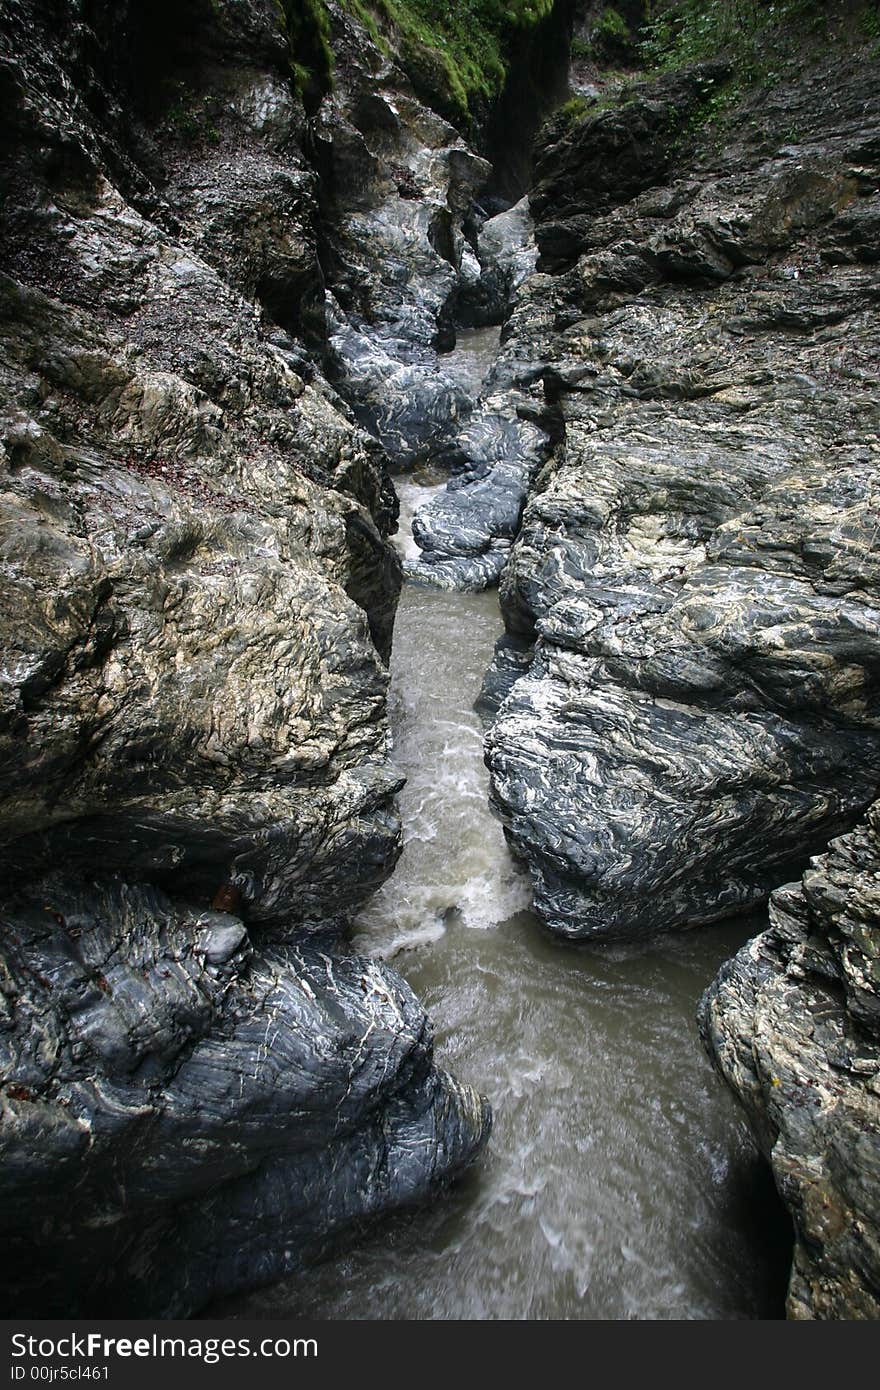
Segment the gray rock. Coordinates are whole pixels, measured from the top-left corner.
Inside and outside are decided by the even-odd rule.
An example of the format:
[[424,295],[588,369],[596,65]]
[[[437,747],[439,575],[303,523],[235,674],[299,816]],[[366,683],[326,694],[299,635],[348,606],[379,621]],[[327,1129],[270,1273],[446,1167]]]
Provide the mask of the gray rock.
[[701,1001],[701,1032],[716,1068],[742,1101],[795,1225],[795,1251],[788,1298],[788,1316],[798,1319],[876,1319],[880,1314],[880,1088],[880,933],[877,928],[880,857],[880,804],[875,803],[862,827],[832,843],[827,853],[813,860],[802,881],[776,891],[770,902],[770,927],[729,962]]
[[[867,71],[856,66],[822,121],[818,76],[789,93],[793,107],[814,110],[809,146],[767,145],[788,104],[779,94],[765,125],[733,124],[728,149],[685,172],[671,162],[607,169],[592,191],[586,185],[592,160],[648,109],[642,101],[590,118],[545,154],[545,182],[532,202],[538,237],[563,208],[576,262],[558,274],[537,273],[521,287],[504,331],[504,360],[556,447],[532,484],[500,588],[509,636],[535,648],[529,671],[514,670],[485,746],[494,799],[516,853],[531,865],[538,911],[551,930],[567,937],[613,937],[705,922],[752,905],[861,814],[876,794],[880,748],[877,668],[880,592],[876,545],[880,415],[876,270],[845,218],[858,200],[872,207],[878,173],[880,110]],[[570,165],[577,151],[585,157],[583,188]],[[698,90],[685,76],[675,90]],[[527,362],[542,364],[531,382]]]
[[453,312],[462,280],[473,274],[474,256],[463,229],[471,217],[474,197],[491,170],[465,143],[456,130],[418,99],[401,68],[390,65],[363,27],[337,13],[337,71],[333,94],[324,101],[316,123],[326,165],[325,196],[332,189],[324,234],[332,243],[334,266],[332,294],[327,303],[333,380],[366,427],[382,441],[398,468],[408,468],[442,454],[470,409],[470,397],[444,362],[443,350],[454,343]]
[[[5,199],[0,286],[0,591],[0,867],[3,881],[0,1015],[0,1201],[6,1306],[20,1316],[188,1315],[216,1296],[297,1270],[361,1222],[426,1198],[477,1156],[489,1130],[488,1105],[433,1065],[429,1020],[401,980],[340,944],[349,915],[392,869],[401,843],[386,716],[387,664],[402,567],[388,540],[398,512],[381,445],[362,429],[314,360],[327,344],[322,253],[326,250],[317,149],[290,77],[290,46],[275,4],[218,0],[193,30],[191,9],[100,4],[53,14],[31,0],[1,0],[0,57],[11,137],[0,156]],[[448,150],[444,190],[463,199],[469,155]],[[408,221],[391,228],[405,244]]]
[[610,106],[586,120],[569,122],[566,107],[549,120],[541,135],[530,202],[538,218],[543,221],[549,213],[595,211],[625,201],[649,187],[661,184],[673,166],[676,134],[728,73],[723,63],[711,63],[666,76],[661,82],[636,84],[620,104]]
[[486,723],[492,722],[515,684],[520,677],[528,673],[533,655],[531,644],[515,637],[504,635],[496,644],[492,663],[484,679],[475,707]]
[[8,1258],[4,1265],[5,1297],[22,1314],[181,1316],[243,1285],[281,1278],[359,1219],[415,1202],[471,1160],[489,1133],[488,1106],[433,1065],[430,1024],[404,982],[380,964],[353,956],[329,940],[252,946],[243,924],[228,915],[196,913],[151,890],[92,880],[77,890],[56,876],[4,910],[3,1151],[0,1216]]
[[477,275],[465,279],[457,299],[457,315],[464,324],[473,325],[501,322],[506,315],[511,296],[535,269],[538,256],[528,198],[524,197],[510,208],[486,220],[477,232]]

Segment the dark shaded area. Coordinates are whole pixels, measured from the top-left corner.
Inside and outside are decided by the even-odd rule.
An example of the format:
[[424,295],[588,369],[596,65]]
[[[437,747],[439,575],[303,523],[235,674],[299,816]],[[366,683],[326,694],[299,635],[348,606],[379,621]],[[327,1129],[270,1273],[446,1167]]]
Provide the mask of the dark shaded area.
[[482,150],[493,165],[493,173],[485,193],[485,202],[489,212],[495,212],[517,201],[529,188],[532,176],[534,139],[545,117],[565,96],[567,90],[571,34],[575,6],[572,0],[559,0],[550,15],[532,29],[515,33],[511,40],[508,78],[504,88],[482,131]]
[[786,1298],[792,1262],[793,1228],[790,1216],[777,1190],[770,1166],[760,1154],[756,1154],[732,1165],[726,1189],[724,1208],[730,1226],[740,1231],[746,1244],[762,1253],[762,1262],[756,1262],[755,1302],[763,1309],[764,1319],[784,1319]]

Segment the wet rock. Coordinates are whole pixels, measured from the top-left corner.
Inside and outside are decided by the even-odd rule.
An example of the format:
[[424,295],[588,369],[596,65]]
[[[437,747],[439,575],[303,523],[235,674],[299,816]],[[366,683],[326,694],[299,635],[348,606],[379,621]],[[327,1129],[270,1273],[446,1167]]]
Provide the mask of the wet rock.
[[795,1225],[795,1252],[788,1297],[788,1316],[798,1319],[876,1319],[880,1314],[880,1091],[880,985],[877,886],[880,857],[880,806],[876,802],[862,826],[831,844],[827,853],[813,860],[802,880],[774,892],[770,905],[770,929],[748,944],[722,971],[701,1002],[701,1032],[716,1068],[742,1101]]
[[[387,539],[398,513],[383,450],[325,378],[314,353],[326,345],[320,158],[291,80],[289,44],[275,4],[98,5],[59,16],[28,0],[3,0],[4,216],[0,286],[0,508],[3,512],[0,857],[4,890],[0,1070],[5,1305],[21,1314],[187,1315],[215,1296],[296,1269],[354,1223],[424,1197],[475,1157],[489,1129],[486,1104],[434,1067],[427,1018],[393,973],[355,958],[339,940],[350,914],[393,868],[401,842],[386,716],[387,664],[402,567]],[[447,184],[460,197],[469,171],[447,151]],[[365,106],[358,119],[376,129],[380,117]]]
[[457,313],[463,324],[474,325],[501,322],[505,316],[512,295],[535,268],[537,261],[537,249],[534,242],[534,232],[528,198],[524,197],[512,207],[486,220],[479,229],[477,240],[477,275],[471,280],[466,280],[457,300]]
[[509,556],[509,543],[498,542],[489,545],[478,554],[453,557],[444,554],[426,553],[417,561],[407,561],[404,568],[408,581],[453,592],[481,592],[497,585]]
[[518,679],[528,673],[532,658],[531,644],[506,634],[496,644],[492,664],[487,672],[474,708],[487,723],[493,720]]
[[[253,914],[270,920],[298,900],[305,915],[323,911],[322,858],[345,859],[339,821],[355,817],[365,835],[364,886],[378,882],[396,858],[395,776],[385,762],[384,694],[388,677],[372,643],[368,616],[345,592],[358,590],[352,520],[387,584],[373,622],[378,637],[393,608],[396,564],[365,510],[297,470],[292,449],[325,426],[337,433],[340,449],[358,449],[357,435],[326,401],[298,383],[287,397],[295,412],[281,411],[272,396],[287,386],[284,360],[260,344],[256,323],[244,316],[236,324],[241,354],[249,352],[261,386],[241,414],[221,410],[184,375],[188,352],[207,358],[217,339],[178,338],[173,373],[163,340],[155,371],[141,357],[129,358],[120,340],[98,331],[81,312],[9,282],[2,302],[5,381],[26,402],[28,371],[43,368],[48,389],[39,424],[23,406],[12,417],[6,452],[5,631],[4,743],[17,753],[3,783],[4,813],[0,841],[9,871],[33,873],[46,856],[149,874],[210,896],[224,874],[240,874]],[[213,289],[213,313],[227,329],[221,308],[229,292],[196,262],[198,290]],[[148,298],[137,323],[158,321],[158,302]],[[211,359],[218,374],[225,365],[223,342]],[[276,435],[275,447],[255,437],[260,427]],[[313,704],[320,689],[333,688],[334,700]]]
[[[876,555],[880,404],[877,393],[877,281],[871,253],[855,249],[851,208],[872,207],[877,197],[880,114],[869,72],[856,66],[823,118],[818,74],[774,99],[763,126],[747,111],[731,126],[727,150],[678,169],[672,147],[656,160],[641,146],[586,186],[591,164],[670,96],[666,85],[551,141],[533,206],[539,247],[549,227],[554,252],[517,293],[504,334],[505,369],[545,430],[557,432],[553,451],[535,476],[500,585],[508,635],[535,648],[529,671],[517,671],[486,740],[493,800],[535,881],[537,909],[551,930],[567,937],[613,937],[705,922],[752,905],[863,812],[876,794],[878,770],[877,634],[880,594]],[[792,148],[779,135],[787,104],[810,112],[809,139]],[[675,78],[676,91],[699,95],[700,76]],[[651,139],[660,139],[664,121],[651,117]]]
[[399,468],[408,468],[441,454],[470,408],[470,397],[445,366],[442,353],[454,343],[453,313],[462,277],[479,271],[465,233],[476,194],[489,176],[490,166],[472,151],[452,126],[418,98],[406,74],[381,53],[366,30],[352,17],[336,11],[334,33],[338,59],[335,89],[323,104],[316,123],[325,169],[326,235],[332,247],[333,283],[327,306],[333,379],[366,427],[379,438]]
[[408,988],[386,967],[339,950],[333,942],[276,942],[255,950],[241,921],[172,904],[163,894],[113,881],[88,882],[78,889],[55,877],[4,909],[6,1026],[3,1031],[3,1176],[0,1182],[0,1217],[9,1258],[4,1267],[7,1301],[24,1313],[185,1315],[225,1292],[288,1274],[356,1220],[420,1200],[473,1158],[489,1132],[487,1105],[434,1066],[429,1021]]
[[530,360],[521,362],[502,351],[469,418],[453,439],[447,458],[459,469],[443,491],[432,497],[413,517],[413,537],[422,551],[420,561],[407,565],[407,574],[416,580],[446,588],[475,589],[489,587],[499,582],[519,527],[529,489],[552,449],[552,436],[542,409],[534,410],[526,389],[539,377],[540,367]]
[[530,196],[533,211],[539,220],[574,213],[594,212],[626,201],[646,188],[662,183],[672,167],[675,149],[674,137],[728,73],[723,63],[710,63],[669,75],[659,82],[634,85],[623,104],[610,106],[588,120],[570,122],[565,108],[548,122],[543,131]]
[[787,1310],[793,1318],[877,1318],[880,1307],[877,922],[880,578],[876,564],[880,419],[875,228],[880,152],[876,62],[857,54],[845,75],[832,63],[749,99],[727,124],[724,147],[682,159],[687,142],[670,138],[678,102],[703,99],[687,75],[646,91],[569,129],[551,123],[533,199],[541,269],[519,290],[505,334],[505,354],[540,420],[538,389],[523,372],[527,360],[541,363],[540,384],[558,430],[553,453],[534,480],[500,588],[507,629],[484,689],[492,795],[515,851],[532,869],[536,909],[552,932],[573,939],[621,938],[707,922],[770,897],[770,927],[724,968],[701,1006],[701,1031],[715,1066],[743,1103],[794,1223],[796,1245]]

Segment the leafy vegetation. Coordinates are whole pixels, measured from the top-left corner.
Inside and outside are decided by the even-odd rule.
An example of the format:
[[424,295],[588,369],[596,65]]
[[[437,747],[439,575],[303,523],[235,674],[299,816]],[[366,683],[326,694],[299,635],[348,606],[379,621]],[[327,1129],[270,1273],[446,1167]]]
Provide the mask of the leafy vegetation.
[[870,56],[875,57],[880,57],[880,0],[869,0],[862,14],[861,19],[862,32],[870,44]]
[[[759,0],[657,0],[646,6],[646,19],[641,32],[640,55],[647,72],[665,72],[720,57],[730,64],[730,77],[712,84],[681,138],[694,137],[701,126],[721,128],[740,99],[748,90],[789,77],[842,39],[847,44],[869,42],[874,31],[880,39],[880,0],[864,0],[864,4],[843,4],[836,0],[776,0],[769,4]],[[880,44],[874,50],[880,57]]]
[[289,36],[294,60],[294,70],[298,85],[303,92],[313,88],[320,92],[328,90],[332,84],[333,57],[329,16],[323,0],[277,0],[283,23]]
[[195,97],[183,83],[178,82],[173,89],[175,95],[165,114],[163,123],[167,131],[179,140],[185,142],[207,141],[212,144],[218,144],[221,138],[216,122],[218,115],[218,103],[211,95]]
[[[769,4],[759,0],[661,0],[650,7],[641,42],[642,57],[648,69],[673,69],[721,56],[731,62],[738,83],[746,84],[777,76],[774,67],[788,55],[799,55],[827,43],[831,24],[840,19],[845,8],[831,0],[777,0]],[[875,6],[873,0],[865,8],[866,13]]]
[[635,50],[634,33],[621,13],[613,6],[606,6],[599,11],[584,37],[576,37],[572,43],[572,58],[590,61],[601,67],[616,59],[633,57]]
[[565,102],[558,110],[557,117],[566,125],[572,125],[594,113],[596,108],[595,104],[582,96],[576,95]]

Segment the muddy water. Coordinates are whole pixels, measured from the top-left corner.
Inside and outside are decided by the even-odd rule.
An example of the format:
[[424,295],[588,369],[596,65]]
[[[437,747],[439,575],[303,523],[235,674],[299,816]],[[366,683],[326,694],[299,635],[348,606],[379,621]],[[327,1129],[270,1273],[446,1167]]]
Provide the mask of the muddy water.
[[[407,838],[399,869],[358,919],[356,944],[361,950],[393,958],[437,1022],[438,1055],[451,1069],[491,1097],[496,1121],[488,1153],[462,1183],[432,1208],[382,1226],[367,1243],[305,1275],[247,1299],[241,1315],[346,1319],[452,1319],[743,1318],[780,1316],[786,1276],[787,1233],[768,1178],[751,1147],[744,1122],[703,1056],[693,1017],[698,996],[720,965],[759,924],[745,922],[664,939],[648,949],[577,949],[546,940],[528,911],[529,885],[510,860],[500,828],[487,809],[481,728],[472,707],[500,625],[496,595],[443,594],[413,587],[404,592],[394,644],[392,708],[397,760],[409,779],[402,799]],[[428,493],[412,482],[400,486],[406,517]]]

